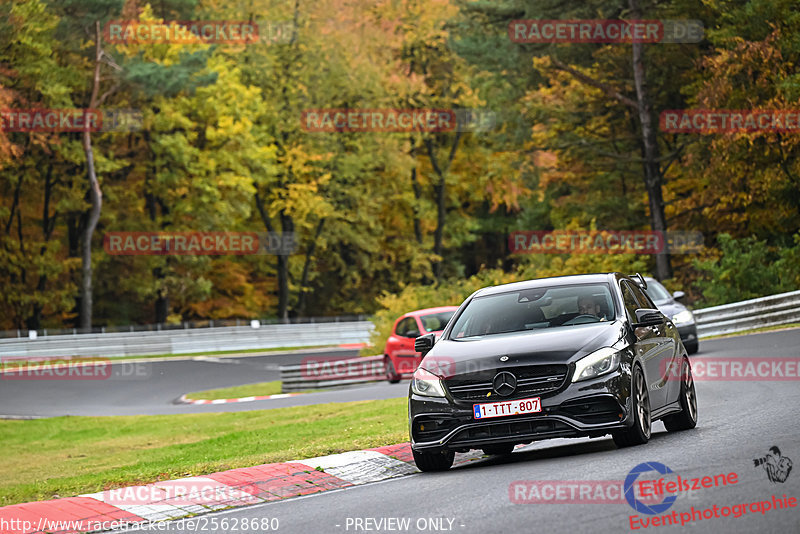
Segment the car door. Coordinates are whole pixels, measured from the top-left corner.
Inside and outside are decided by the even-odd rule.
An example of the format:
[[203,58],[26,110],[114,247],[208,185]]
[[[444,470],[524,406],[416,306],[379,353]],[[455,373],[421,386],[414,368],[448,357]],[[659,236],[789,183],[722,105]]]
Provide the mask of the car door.
[[[659,372],[660,376],[659,380],[663,388],[665,395],[664,403],[666,404],[675,400],[679,397],[681,381],[675,379],[676,373],[679,375],[681,369],[683,349],[681,348],[680,335],[677,328],[670,318],[666,317],[663,325],[658,329],[659,339],[664,349],[659,358]],[[634,288],[640,292],[642,297],[647,301],[646,307],[656,307],[652,299],[646,292],[637,287]]]
[[[619,283],[626,315],[635,335],[635,353],[642,365],[651,401],[651,407],[661,405],[656,403],[657,399],[653,397],[653,390],[652,385],[657,381],[658,373],[658,362],[656,361],[659,345],[655,328],[649,327],[632,328],[636,321],[635,311],[643,307],[633,290],[633,284],[623,280]],[[657,397],[663,397],[663,392],[657,392]]]
[[[676,346],[674,332],[674,326],[665,316],[659,325],[647,327],[651,333],[646,336],[652,344],[652,352],[648,359],[649,374],[648,378],[651,397],[651,408],[656,409],[668,403],[670,385],[678,381],[667,381],[668,373],[676,358]],[[640,305],[640,308],[658,309],[652,301],[640,287],[634,284],[629,284],[633,293]]]

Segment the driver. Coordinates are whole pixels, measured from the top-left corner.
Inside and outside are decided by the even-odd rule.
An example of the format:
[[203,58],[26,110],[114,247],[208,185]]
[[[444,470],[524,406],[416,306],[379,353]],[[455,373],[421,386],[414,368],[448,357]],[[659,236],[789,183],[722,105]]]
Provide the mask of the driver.
[[584,295],[578,298],[578,311],[580,315],[591,315],[596,317],[601,321],[607,320],[602,312],[602,308],[598,300],[594,297],[590,295]]

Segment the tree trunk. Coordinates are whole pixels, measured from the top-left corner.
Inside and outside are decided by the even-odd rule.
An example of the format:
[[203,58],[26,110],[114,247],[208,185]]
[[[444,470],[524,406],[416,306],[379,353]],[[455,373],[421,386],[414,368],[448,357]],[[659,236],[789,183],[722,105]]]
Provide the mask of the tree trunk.
[[[42,221],[42,230],[44,243],[40,248],[40,256],[44,256],[47,249],[46,245],[49,241],[52,235],[58,215],[57,209],[50,217],[50,207],[54,184],[52,177],[53,173],[53,167],[51,163],[48,167],[45,177],[44,199]],[[47,274],[42,274],[37,282],[36,293],[36,298],[33,304],[33,309],[27,321],[27,326],[28,330],[38,330],[41,325],[42,314],[44,306],[41,300],[46,290],[48,279]]]
[[[278,318],[288,321],[289,284],[289,255],[279,255],[277,257],[278,293]],[[255,196],[256,204],[265,227],[271,234],[275,233],[274,227],[271,222],[263,204],[260,194],[256,191]],[[294,231],[293,219],[282,212],[279,217],[283,233],[290,233]]]
[[443,260],[442,256],[443,240],[443,232],[445,224],[446,214],[446,207],[445,203],[446,197],[446,181],[444,175],[438,175],[438,181],[433,187],[436,198],[437,214],[437,224],[434,233],[434,246],[433,253],[440,257],[434,266],[434,276],[437,281],[441,278]]
[[[289,255],[278,254],[278,285],[279,291],[278,316],[286,322],[288,321],[289,295]],[[282,235],[294,232],[294,226],[292,218],[281,211],[280,218]]]
[[319,222],[316,229],[313,240],[309,244],[306,253],[300,284],[300,293],[298,298],[297,313],[302,316],[306,314],[306,306],[308,289],[307,287],[311,261],[317,245],[317,241],[323,229],[326,218],[322,218]]
[[[652,109],[647,86],[644,59],[644,45],[640,42],[633,42],[632,47],[632,56],[634,80],[636,89],[637,104],[641,127],[644,179],[649,201],[650,223],[652,231],[661,232],[662,237],[666,238],[666,223],[662,190],[663,180],[660,165],[660,158],[656,129],[654,125]],[[672,277],[670,255],[665,251],[656,255],[656,276],[660,281]],[[633,20],[641,20],[641,14],[637,0],[629,0]]]
[[412,207],[413,217],[413,225],[415,237],[418,244],[421,246],[423,239],[419,214],[420,207],[419,204],[421,197],[421,188],[418,180],[417,179],[417,170],[415,166],[411,172],[411,176],[412,188],[414,193],[415,201]]
[[[91,133],[87,125],[83,132],[83,147],[86,157],[87,171],[89,180],[91,207],[88,222],[84,230],[82,248],[82,268],[80,318],[80,328],[85,329],[91,329],[93,308],[92,293],[92,239],[100,216],[102,204],[102,193],[95,170]],[[95,24],[96,34],[96,46],[95,65],[92,89],[89,108],[94,110],[98,103],[98,96],[100,80],[100,71],[102,55],[100,25],[98,20]]]
[[[443,250],[443,232],[446,220],[446,175],[452,163],[460,141],[461,133],[459,130],[455,136],[445,167],[440,166],[435,154],[433,142],[430,137],[425,140],[428,155],[432,166],[438,178],[438,182],[434,186],[434,191],[436,196],[437,212],[437,225],[434,234],[434,246],[433,253],[441,257]],[[438,282],[442,274],[443,259],[439,259],[434,266],[434,276]]]

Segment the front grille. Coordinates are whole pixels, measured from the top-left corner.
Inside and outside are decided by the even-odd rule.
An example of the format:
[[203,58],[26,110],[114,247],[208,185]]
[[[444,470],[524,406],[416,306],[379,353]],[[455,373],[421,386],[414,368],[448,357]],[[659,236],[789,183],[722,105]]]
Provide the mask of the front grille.
[[[494,369],[465,374],[445,380],[445,385],[456,400],[470,401],[485,400],[493,398],[499,400],[520,398],[532,395],[541,395],[555,391],[561,388],[566,378],[568,371],[568,365],[532,365],[499,369]],[[517,387],[515,392],[507,397],[500,397],[493,390],[492,382],[496,374],[502,370],[513,373],[517,379]]]
[[575,429],[560,421],[544,419],[535,420],[513,420],[506,422],[497,422],[467,428],[457,433],[449,443],[450,445],[490,439],[511,437],[524,438],[545,438],[549,434],[568,435],[579,434]]

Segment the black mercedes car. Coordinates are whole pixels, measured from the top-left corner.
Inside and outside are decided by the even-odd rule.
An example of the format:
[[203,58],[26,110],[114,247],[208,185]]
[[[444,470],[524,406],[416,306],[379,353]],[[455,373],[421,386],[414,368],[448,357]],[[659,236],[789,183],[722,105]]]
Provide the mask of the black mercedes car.
[[540,279],[481,289],[466,299],[445,328],[438,342],[431,333],[416,339],[415,348],[425,356],[413,377],[409,393],[410,434],[415,462],[422,471],[446,470],[452,465],[455,452],[481,448],[486,454],[509,454],[517,444],[558,437],[600,437],[610,433],[619,447],[646,443],[650,438],[652,421],[662,419],[669,432],[694,428],[697,420],[696,396],[688,356],[672,321],[662,314],[645,292],[646,282],[642,276],[607,273]]

